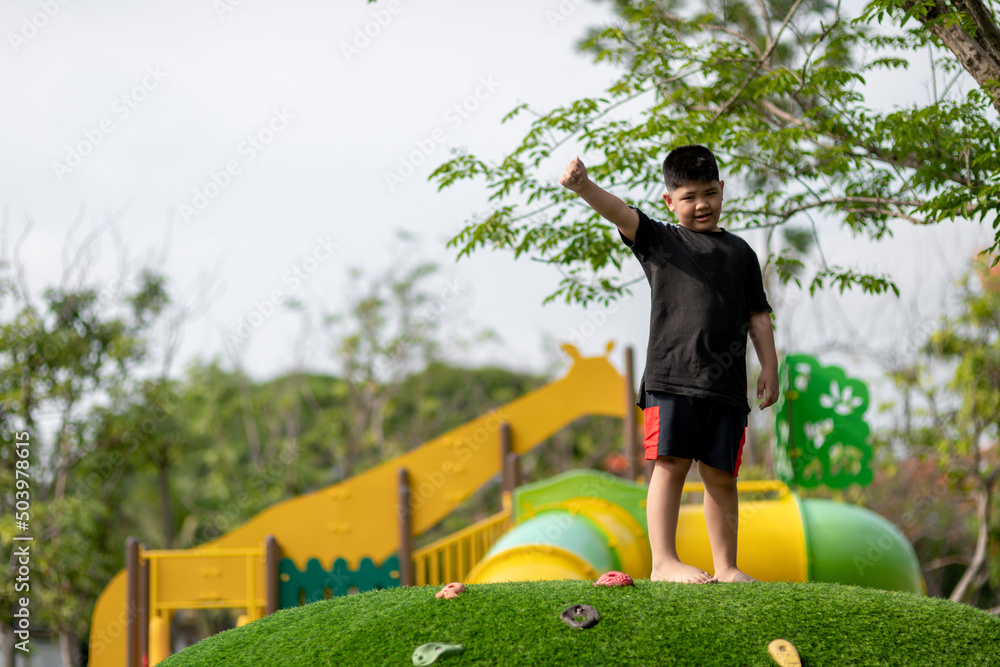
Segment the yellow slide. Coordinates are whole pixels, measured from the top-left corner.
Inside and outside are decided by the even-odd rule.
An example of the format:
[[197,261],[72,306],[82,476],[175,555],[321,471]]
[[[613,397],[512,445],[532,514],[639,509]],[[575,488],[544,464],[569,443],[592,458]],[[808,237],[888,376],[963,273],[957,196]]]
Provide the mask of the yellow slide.
[[[223,599],[244,600],[247,606],[262,607],[266,585],[262,555],[238,576],[228,577],[230,561],[212,555],[211,550],[260,548],[268,534],[276,535],[284,557],[290,559],[303,571],[311,558],[326,562],[343,557],[351,568],[358,568],[365,557],[378,564],[396,553],[400,548],[396,499],[398,470],[407,468],[412,489],[412,535],[423,534],[501,471],[500,424],[509,425],[512,452],[522,455],[576,419],[589,414],[624,418],[627,413],[625,379],[605,357],[582,358],[574,346],[562,345],[574,362],[564,377],[457,428],[413,450],[337,484],[274,505],[228,533],[200,547],[198,566],[185,570],[183,578],[162,576],[150,584],[161,603],[168,604],[172,595],[190,601]],[[121,667],[126,661],[126,579],[124,571],[115,576],[99,597],[91,622],[89,664],[95,667]],[[260,616],[261,609],[246,610],[251,619]],[[246,587],[256,590],[247,595]]]

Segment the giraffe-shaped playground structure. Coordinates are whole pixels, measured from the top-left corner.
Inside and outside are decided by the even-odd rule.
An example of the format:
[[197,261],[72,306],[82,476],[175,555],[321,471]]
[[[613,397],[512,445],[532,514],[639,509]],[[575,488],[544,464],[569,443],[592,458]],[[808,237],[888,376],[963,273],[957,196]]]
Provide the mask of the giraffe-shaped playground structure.
[[[304,572],[311,558],[328,563],[341,558],[353,569],[385,561],[400,551],[399,510],[397,496],[399,470],[405,467],[410,478],[412,535],[416,537],[435,525],[502,470],[502,430],[508,430],[510,451],[521,456],[579,417],[591,415],[638,418],[637,408],[628,403],[632,389],[607,358],[614,347],[609,342],[603,356],[584,358],[572,344],[561,345],[573,362],[564,377],[499,407],[416,448],[337,484],[275,504],[227,533],[199,547],[203,554],[182,584],[190,589],[182,599],[211,598],[224,578],[236,570],[220,557],[213,560],[210,550],[226,550],[234,555],[240,549],[259,549],[269,535],[276,538],[283,556]],[[108,584],[95,605],[90,634],[90,664],[96,667],[126,665],[128,616],[126,572],[122,570]],[[263,591],[267,588],[263,550],[258,557],[243,556],[249,563],[234,576],[247,580],[249,589]],[[260,617],[264,606],[262,593],[249,595],[247,614],[252,618]],[[149,595],[154,595],[158,582],[151,578]]]

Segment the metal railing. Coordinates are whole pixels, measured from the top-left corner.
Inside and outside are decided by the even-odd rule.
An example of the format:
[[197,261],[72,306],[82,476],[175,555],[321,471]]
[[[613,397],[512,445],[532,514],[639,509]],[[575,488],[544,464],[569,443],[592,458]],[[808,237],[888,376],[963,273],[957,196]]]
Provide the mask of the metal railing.
[[511,528],[511,511],[505,509],[470,526],[413,552],[415,585],[437,585],[464,580],[474,565],[478,563],[497,540]]
[[[784,483],[777,480],[750,480],[737,482],[737,491],[740,493],[763,493],[776,492],[782,498],[790,494],[790,488]],[[699,481],[687,482],[683,485],[683,493],[700,493],[705,491],[704,483]]]

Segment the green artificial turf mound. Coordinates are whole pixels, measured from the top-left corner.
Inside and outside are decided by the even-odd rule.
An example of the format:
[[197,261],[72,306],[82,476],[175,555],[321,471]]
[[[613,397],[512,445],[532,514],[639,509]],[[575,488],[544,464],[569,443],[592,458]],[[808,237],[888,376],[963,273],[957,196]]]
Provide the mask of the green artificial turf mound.
[[[804,667],[855,665],[1000,666],[1000,618],[970,607],[938,599],[840,585],[788,583],[684,585],[639,580],[633,588],[597,588],[587,581],[519,582],[470,586],[454,601],[434,598],[439,587],[399,588],[341,597],[279,612],[239,628],[209,638],[159,663],[164,667],[204,666],[357,666],[411,665],[413,649],[429,641],[464,645],[464,653],[441,656],[434,666],[478,665],[568,667],[636,665],[754,665],[774,667],[766,647],[773,638],[786,638],[798,648]],[[600,621],[590,629],[571,629],[559,616],[573,604],[588,604],[600,611]]]

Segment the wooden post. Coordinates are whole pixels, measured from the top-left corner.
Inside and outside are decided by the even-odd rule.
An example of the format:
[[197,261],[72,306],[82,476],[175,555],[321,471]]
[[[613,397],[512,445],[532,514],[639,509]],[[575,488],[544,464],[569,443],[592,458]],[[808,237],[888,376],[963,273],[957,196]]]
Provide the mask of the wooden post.
[[281,559],[281,549],[274,535],[268,534],[265,539],[265,568],[266,594],[265,615],[269,615],[277,611],[279,606],[279,563]]
[[505,422],[500,426],[501,450],[501,471],[502,477],[501,494],[503,509],[507,511],[512,510],[513,491],[521,484],[520,458],[518,454],[512,451],[510,428],[509,423]]
[[407,468],[403,467],[398,470],[398,497],[397,504],[399,520],[399,528],[400,546],[398,555],[400,571],[400,586],[413,586],[415,581],[412,554],[413,549],[412,530],[412,516],[411,491]]
[[629,345],[625,350],[625,421],[624,425],[625,453],[627,464],[627,475],[630,480],[634,481],[638,479],[643,472],[643,461],[640,457],[639,438],[635,416],[635,408],[636,396],[634,387],[633,350]]
[[511,446],[510,425],[506,421],[500,424],[500,464],[502,479],[501,490],[502,494],[511,494],[515,486],[510,478],[507,463],[508,457],[511,453]]
[[508,454],[504,463],[504,472],[505,476],[510,482],[510,486],[511,492],[521,484],[521,479],[520,458],[518,454],[512,452]]
[[137,612],[140,574],[139,569],[139,543],[135,538],[129,537],[126,541],[125,554],[127,583],[126,602],[127,634],[126,661],[126,667],[139,667],[139,635],[138,628],[139,618]]

